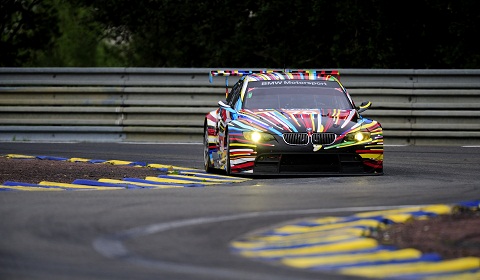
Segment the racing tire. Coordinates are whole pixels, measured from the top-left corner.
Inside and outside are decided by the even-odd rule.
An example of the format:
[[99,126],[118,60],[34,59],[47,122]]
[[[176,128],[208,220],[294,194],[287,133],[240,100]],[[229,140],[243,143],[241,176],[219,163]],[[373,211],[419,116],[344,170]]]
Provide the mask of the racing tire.
[[231,171],[230,156],[230,140],[228,130],[227,128],[226,133],[226,148],[225,146],[226,154],[226,165],[225,169],[226,175],[231,175]]
[[204,150],[204,168],[207,173],[213,173],[214,171],[214,169],[212,165],[211,164],[209,152],[209,151],[208,130],[206,124],[204,127]]

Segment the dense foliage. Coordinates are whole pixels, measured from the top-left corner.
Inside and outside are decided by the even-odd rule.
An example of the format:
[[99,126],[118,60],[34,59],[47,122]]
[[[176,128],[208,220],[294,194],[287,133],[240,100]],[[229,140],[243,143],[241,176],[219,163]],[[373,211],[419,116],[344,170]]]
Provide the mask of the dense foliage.
[[401,1],[361,0],[328,1],[324,0],[302,1],[281,0],[269,1],[244,0],[240,1],[216,0],[106,0],[102,1],[84,0],[0,0],[0,28],[2,33],[0,43],[0,66],[50,66],[95,67],[108,66],[135,67],[235,67],[286,68],[415,68],[419,69],[446,68],[480,68],[480,49],[476,43],[480,25],[480,0],[407,0]]

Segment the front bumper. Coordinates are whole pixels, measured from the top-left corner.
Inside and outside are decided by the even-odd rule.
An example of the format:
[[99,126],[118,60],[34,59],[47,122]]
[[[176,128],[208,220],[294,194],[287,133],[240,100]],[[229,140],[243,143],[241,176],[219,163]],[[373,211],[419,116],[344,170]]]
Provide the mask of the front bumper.
[[297,146],[277,142],[275,146],[256,146],[254,161],[252,157],[249,158],[250,163],[242,168],[233,168],[231,173],[254,175],[383,175],[383,145],[356,145],[347,147],[327,149],[323,147],[315,152],[312,144]]

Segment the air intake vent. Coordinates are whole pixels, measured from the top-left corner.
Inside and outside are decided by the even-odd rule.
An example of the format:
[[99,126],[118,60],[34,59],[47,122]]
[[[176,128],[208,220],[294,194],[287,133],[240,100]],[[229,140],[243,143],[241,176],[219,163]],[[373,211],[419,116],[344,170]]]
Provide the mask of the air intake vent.
[[283,136],[284,141],[288,144],[291,145],[307,145],[309,141],[309,138],[307,133],[284,133]]
[[333,133],[314,133],[312,136],[312,143],[315,144],[330,144],[334,142],[336,138],[336,135]]
[[306,145],[310,142],[317,145],[330,144],[334,142],[337,136],[333,133],[313,133],[311,137],[306,133],[284,133],[283,138],[286,143],[290,145]]

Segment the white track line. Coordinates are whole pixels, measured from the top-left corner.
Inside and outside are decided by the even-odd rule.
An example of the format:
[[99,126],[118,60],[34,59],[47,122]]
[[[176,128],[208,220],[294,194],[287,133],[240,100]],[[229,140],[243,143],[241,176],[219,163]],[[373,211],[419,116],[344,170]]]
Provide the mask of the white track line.
[[[273,275],[222,268],[206,267],[191,265],[185,263],[167,262],[159,260],[149,259],[136,254],[128,250],[124,243],[129,240],[163,232],[174,229],[190,226],[195,226],[214,223],[269,216],[312,214],[326,214],[346,212],[361,212],[393,209],[405,207],[413,207],[419,205],[405,205],[401,206],[352,207],[323,209],[289,210],[281,211],[254,212],[223,216],[213,217],[203,217],[148,225],[134,228],[109,235],[99,237],[94,240],[92,244],[94,249],[99,253],[107,258],[121,260],[139,265],[158,269],[169,272],[184,274],[209,276],[210,277],[222,277],[228,279],[245,279],[258,280],[272,279]],[[300,280],[303,278],[280,277],[277,275],[274,279],[281,280]]]

